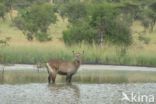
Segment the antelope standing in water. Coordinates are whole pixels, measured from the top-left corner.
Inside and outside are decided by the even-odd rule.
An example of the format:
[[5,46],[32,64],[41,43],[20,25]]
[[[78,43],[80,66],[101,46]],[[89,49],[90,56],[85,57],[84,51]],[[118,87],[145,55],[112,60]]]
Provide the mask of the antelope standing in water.
[[47,63],[46,64],[47,70],[49,75],[48,77],[48,81],[50,84],[52,80],[52,83],[55,83],[56,75],[58,74],[62,75],[66,75],[66,82],[69,83],[71,82],[72,77],[77,71],[81,63],[81,55],[84,54],[84,50],[82,54],[78,52],[79,53],[75,53],[73,50],[73,55],[75,59],[72,61],[71,62],[62,60],[51,60]]

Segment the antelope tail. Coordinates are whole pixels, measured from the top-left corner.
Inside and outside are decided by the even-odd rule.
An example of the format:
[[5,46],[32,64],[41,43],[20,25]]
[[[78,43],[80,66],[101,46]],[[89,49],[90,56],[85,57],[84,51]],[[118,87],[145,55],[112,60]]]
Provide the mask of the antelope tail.
[[53,72],[53,70],[49,64],[50,63],[46,63],[47,72],[49,73],[49,74]]

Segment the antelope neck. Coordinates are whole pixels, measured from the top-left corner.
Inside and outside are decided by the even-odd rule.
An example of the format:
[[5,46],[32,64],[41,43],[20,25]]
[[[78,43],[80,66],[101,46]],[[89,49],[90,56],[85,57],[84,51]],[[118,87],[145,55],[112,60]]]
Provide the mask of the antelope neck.
[[80,66],[81,62],[80,60],[74,60],[74,62],[73,62],[76,67],[78,68]]

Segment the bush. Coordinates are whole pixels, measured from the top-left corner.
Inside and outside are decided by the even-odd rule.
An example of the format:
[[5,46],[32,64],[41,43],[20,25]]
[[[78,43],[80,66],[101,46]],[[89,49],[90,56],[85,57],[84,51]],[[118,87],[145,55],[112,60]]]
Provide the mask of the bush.
[[49,34],[43,33],[37,33],[35,37],[36,37],[37,40],[42,41],[50,41],[51,39],[51,37],[49,37]]
[[140,35],[138,38],[140,42],[141,41],[145,44],[149,44],[150,40],[150,38],[143,36]]
[[5,5],[2,3],[0,3],[0,16],[3,20],[5,15],[6,10]]
[[94,43],[92,42],[96,41],[96,30],[95,32],[94,28],[91,27],[86,23],[85,22],[83,23],[76,24],[72,26],[67,30],[63,32],[63,38],[65,43],[69,45],[77,43],[80,43],[84,41],[88,43]]
[[28,8],[25,10],[21,11],[21,14],[14,19],[15,26],[21,30],[22,30],[25,35],[27,36],[28,40],[32,40],[35,36],[39,41],[47,40],[45,39],[49,40],[48,33],[47,34],[48,27],[52,24],[50,23],[55,23],[57,19],[56,15],[55,14],[54,9],[51,4],[43,3],[45,4],[39,4],[33,5],[29,8]]
[[63,40],[64,38],[65,43],[70,44],[75,43],[79,43],[83,41],[88,43],[92,43],[94,42],[98,44],[104,42],[100,40],[102,40],[110,42],[116,45],[118,45],[127,46],[131,44],[132,40],[132,38],[128,26],[124,20],[122,20],[118,19],[119,14],[117,8],[114,6],[109,4],[105,4],[95,4],[92,6],[88,7],[88,10],[87,17],[84,16],[83,19],[81,17],[81,21],[77,22],[71,22],[71,26],[64,32]]
[[86,15],[87,17],[87,9],[85,3],[76,1],[72,1],[74,2],[70,2],[63,4],[65,5],[60,5],[59,9],[58,7],[59,10],[59,14],[63,17],[68,17],[69,22],[74,23],[78,21],[81,21]]
[[125,22],[122,21],[114,21],[114,23],[113,23],[108,26],[106,38],[109,38],[106,40],[108,40],[112,43],[116,45],[123,46],[127,46],[131,45],[132,41],[132,34],[131,36],[130,31],[127,25],[123,23]]

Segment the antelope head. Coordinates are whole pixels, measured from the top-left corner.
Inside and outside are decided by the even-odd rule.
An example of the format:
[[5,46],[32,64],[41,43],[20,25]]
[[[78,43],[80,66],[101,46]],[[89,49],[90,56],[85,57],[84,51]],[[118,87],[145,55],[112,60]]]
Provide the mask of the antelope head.
[[73,52],[74,60],[80,63],[81,62],[81,58],[84,53],[84,50],[82,53],[78,52],[71,51]]

